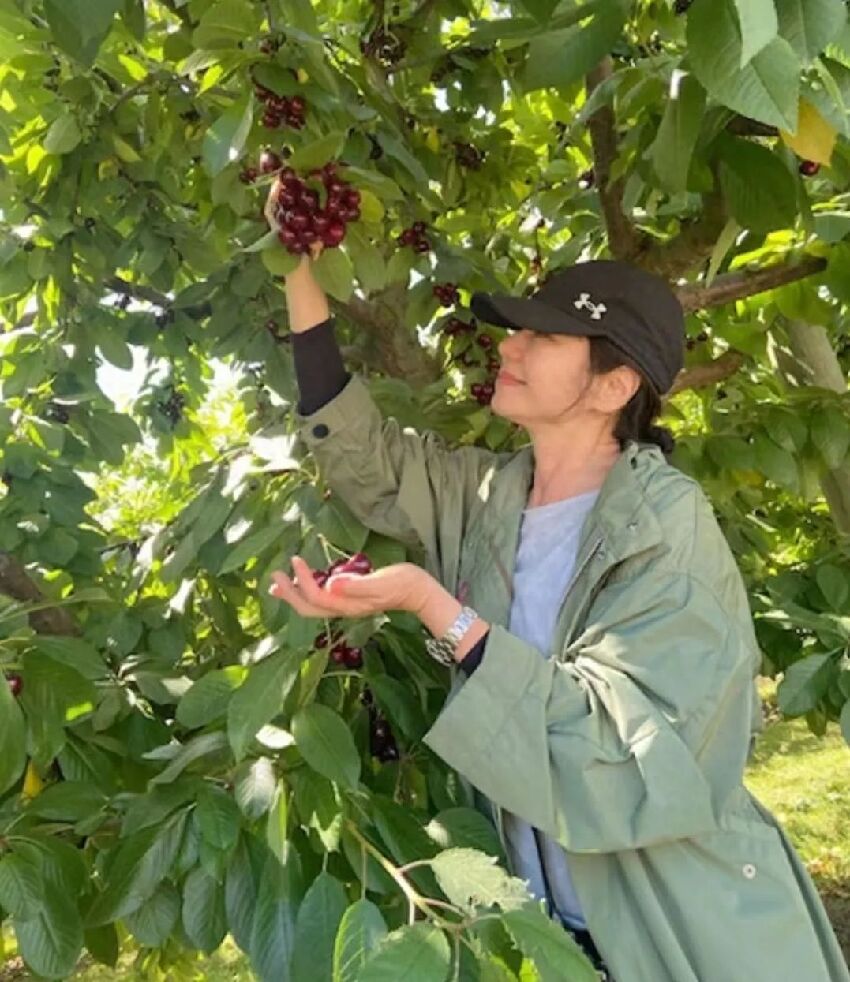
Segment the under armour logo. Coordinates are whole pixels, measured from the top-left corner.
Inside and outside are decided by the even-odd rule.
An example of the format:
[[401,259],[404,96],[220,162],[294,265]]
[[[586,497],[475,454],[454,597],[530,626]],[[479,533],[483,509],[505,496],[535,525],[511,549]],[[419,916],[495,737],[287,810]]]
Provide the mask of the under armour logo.
[[592,300],[589,293],[582,293],[577,300],[573,301],[576,309],[586,309],[590,311],[591,319],[600,320],[607,311],[607,308],[604,303],[595,304]]

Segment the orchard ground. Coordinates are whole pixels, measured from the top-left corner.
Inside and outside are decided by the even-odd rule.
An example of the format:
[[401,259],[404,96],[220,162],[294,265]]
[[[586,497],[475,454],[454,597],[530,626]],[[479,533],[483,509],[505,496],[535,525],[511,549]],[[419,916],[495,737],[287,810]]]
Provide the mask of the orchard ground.
[[[850,754],[837,724],[830,724],[824,737],[820,738],[810,733],[803,719],[781,721],[775,707],[775,683],[764,678],[760,686],[766,709],[766,725],[747,775],[747,785],[779,818],[818,884],[845,954],[850,963],[850,780]],[[230,982],[254,979],[243,955],[229,941],[211,958],[197,960],[195,978],[211,982]],[[104,982],[117,978],[140,978],[133,970],[134,949],[124,955],[117,970],[99,966],[83,967],[75,977],[79,982]],[[0,968],[0,982],[32,978],[15,958]],[[12,936],[4,935],[5,944],[15,944]]]

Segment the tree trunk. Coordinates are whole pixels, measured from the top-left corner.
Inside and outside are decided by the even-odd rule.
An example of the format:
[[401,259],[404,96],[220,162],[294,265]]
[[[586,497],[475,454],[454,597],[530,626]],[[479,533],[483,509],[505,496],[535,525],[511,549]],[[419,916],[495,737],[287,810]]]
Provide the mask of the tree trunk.
[[[799,321],[782,319],[790,349],[790,356],[777,358],[779,370],[787,382],[794,385],[811,385],[841,393],[847,392],[847,380],[824,327]],[[824,473],[821,479],[821,486],[833,520],[839,532],[850,535],[850,464],[846,463],[839,468]]]

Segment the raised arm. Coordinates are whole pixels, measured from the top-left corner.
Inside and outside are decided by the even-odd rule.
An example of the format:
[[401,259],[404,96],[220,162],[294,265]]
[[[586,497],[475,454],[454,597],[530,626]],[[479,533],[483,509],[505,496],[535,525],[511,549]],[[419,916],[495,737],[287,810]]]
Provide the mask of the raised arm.
[[498,455],[476,447],[449,449],[438,434],[404,429],[394,418],[383,419],[363,379],[346,373],[335,337],[327,299],[311,272],[312,258],[305,256],[295,271],[286,278],[286,297],[289,313],[299,394],[296,417],[301,425],[301,435],[317,461],[327,483],[367,527],[424,550],[427,569],[454,593],[462,540],[468,521],[480,501],[479,490],[486,472],[497,463]]

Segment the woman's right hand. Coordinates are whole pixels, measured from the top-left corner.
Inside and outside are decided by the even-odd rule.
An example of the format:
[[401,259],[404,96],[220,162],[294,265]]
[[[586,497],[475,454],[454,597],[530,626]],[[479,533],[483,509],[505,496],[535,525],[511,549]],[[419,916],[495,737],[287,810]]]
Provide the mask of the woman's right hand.
[[[278,218],[279,207],[277,201],[281,185],[281,177],[277,176],[272,184],[264,208],[264,214],[271,230],[279,233],[282,227]],[[293,273],[309,266],[310,258],[314,260],[318,258],[324,247],[322,241],[318,240],[310,244],[310,252],[303,254],[301,261]]]

